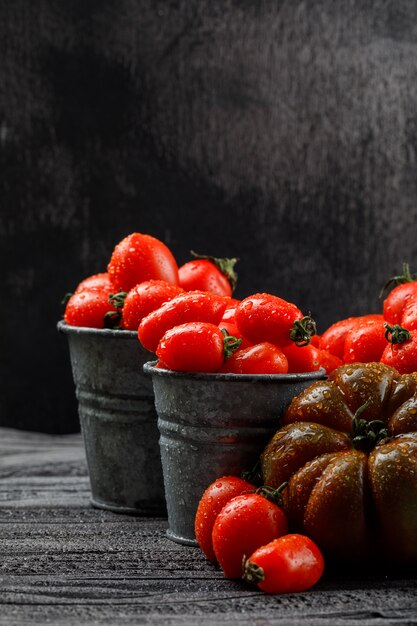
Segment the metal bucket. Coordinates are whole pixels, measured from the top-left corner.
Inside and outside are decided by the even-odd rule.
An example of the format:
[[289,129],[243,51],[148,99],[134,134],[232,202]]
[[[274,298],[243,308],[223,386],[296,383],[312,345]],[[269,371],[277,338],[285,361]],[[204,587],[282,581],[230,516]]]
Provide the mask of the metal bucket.
[[152,376],[160,439],[160,446],[169,524],[168,537],[181,544],[196,545],[194,530],[194,519],[199,500],[207,486],[216,479],[224,475],[240,475],[243,470],[251,470],[267,442],[277,429],[280,416],[293,397],[314,381],[325,377],[324,370],[309,373],[276,375],[198,374],[180,373],[157,368],[154,362],[144,364],[144,371]]
[[72,369],[78,403],[81,430],[84,440],[91,487],[91,501],[93,506],[118,512],[142,515],[166,515],[162,473],[158,441],[159,435],[151,381],[143,374],[143,366],[151,354],[142,348],[135,332],[94,329],[70,326],[60,321],[57,329],[68,337]]

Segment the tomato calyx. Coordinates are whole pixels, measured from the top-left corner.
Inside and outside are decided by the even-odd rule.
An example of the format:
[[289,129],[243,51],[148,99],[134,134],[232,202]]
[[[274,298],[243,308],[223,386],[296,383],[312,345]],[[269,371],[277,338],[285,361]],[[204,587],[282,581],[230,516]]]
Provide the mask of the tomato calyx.
[[265,577],[264,569],[255,563],[250,561],[250,559],[246,559],[246,555],[244,555],[242,562],[242,568],[243,572],[242,577],[245,581],[256,585],[264,581]]
[[401,344],[406,342],[410,340],[411,336],[410,332],[406,328],[402,327],[398,324],[395,324],[392,326],[387,323],[384,324],[386,330],[385,333],[385,337],[388,342],[392,344]]
[[309,345],[311,340],[311,337],[317,333],[316,324],[313,318],[309,314],[300,319],[295,321],[292,329],[290,332],[290,339],[294,342],[296,346],[301,347]]
[[417,274],[410,274],[409,264],[405,261],[403,264],[403,272],[401,275],[393,276],[385,283],[380,292],[379,297],[382,298],[385,292],[391,288],[396,286],[417,280]]
[[368,421],[359,417],[368,406],[371,400],[369,400],[358,408],[354,415],[352,422],[352,442],[355,449],[365,452],[371,451],[377,444],[383,440],[389,440],[386,424],[381,420],[376,420]]
[[234,268],[235,264],[240,260],[237,258],[221,258],[215,257],[208,255],[201,255],[191,250],[190,252],[192,256],[196,259],[207,260],[214,264],[227,279],[231,286],[233,292],[237,284],[238,275]]
[[289,482],[285,481],[276,489],[267,485],[264,485],[258,488],[255,493],[257,493],[261,495],[270,501],[280,506],[282,505],[282,494],[283,490],[287,487],[288,483]]
[[122,328],[120,324],[124,302],[127,296],[127,292],[122,291],[115,294],[110,294],[108,298],[109,304],[113,306],[117,311],[109,311],[105,314],[104,319],[104,327],[115,330],[119,330]]
[[242,339],[236,337],[229,334],[225,328],[222,328],[221,331],[224,337],[224,355],[225,359],[229,358],[240,346],[242,342]]

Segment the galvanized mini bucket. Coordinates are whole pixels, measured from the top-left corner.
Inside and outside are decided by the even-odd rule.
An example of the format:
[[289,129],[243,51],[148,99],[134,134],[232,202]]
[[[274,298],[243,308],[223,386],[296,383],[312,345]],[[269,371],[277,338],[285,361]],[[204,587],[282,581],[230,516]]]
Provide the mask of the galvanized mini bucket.
[[60,321],[57,329],[68,336],[72,369],[78,403],[81,430],[84,440],[91,487],[91,501],[93,506],[118,512],[140,515],[166,515],[162,473],[158,441],[159,435],[151,382],[143,373],[143,365],[151,355],[140,345],[136,332],[116,330],[97,329],[69,326]]
[[324,370],[309,373],[273,375],[205,374],[179,373],[155,367],[156,361],[144,364],[144,371],[152,376],[160,439],[160,446],[169,522],[168,537],[181,544],[195,545],[194,520],[198,503],[206,487],[217,478],[226,475],[240,475],[243,470],[251,470],[267,442],[277,429],[280,416],[293,397],[314,381],[325,377]]

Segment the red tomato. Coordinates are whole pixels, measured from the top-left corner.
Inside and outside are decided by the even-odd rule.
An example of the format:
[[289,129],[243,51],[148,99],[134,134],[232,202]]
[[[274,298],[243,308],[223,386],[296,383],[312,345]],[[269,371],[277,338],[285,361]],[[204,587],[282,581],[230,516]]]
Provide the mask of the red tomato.
[[416,296],[409,298],[403,309],[400,321],[399,323],[401,327],[403,327],[410,331],[417,329],[417,293]]
[[168,330],[174,327],[187,322],[205,322],[218,325],[221,319],[227,304],[227,299],[216,295],[205,292],[187,292],[177,296],[143,318],[139,326],[138,333],[139,340],[146,349],[152,352],[155,352],[162,337]]
[[282,350],[288,361],[288,373],[294,373],[309,372],[318,370],[321,366],[320,361],[320,350],[312,345],[300,346],[300,347],[293,343],[293,344],[283,347]]
[[245,563],[243,578],[247,581],[258,585],[260,589],[270,594],[300,592],[308,589],[318,582],[324,570],[324,560],[321,552],[316,544],[306,536],[297,534],[289,534],[280,537],[261,547],[254,552]]
[[401,374],[411,373],[417,371],[417,330],[411,330],[408,335],[409,339],[404,341],[401,343],[391,343],[387,345],[381,357],[381,362],[394,368]]
[[106,313],[111,312],[117,314],[116,308],[109,303],[109,292],[95,289],[93,290],[84,290],[73,294],[68,301],[65,311],[64,318],[65,322],[69,325],[75,326],[95,328],[103,328],[106,326],[105,319]]
[[327,375],[331,373],[335,369],[340,366],[343,365],[343,361],[336,356],[332,354],[326,350],[319,349],[319,353],[320,367],[325,369]]
[[156,355],[165,364],[166,368],[176,371],[191,372],[215,372],[219,370],[225,360],[225,337],[219,328],[213,324],[202,322],[189,322],[170,329],[165,333],[156,350]]
[[196,290],[207,291],[222,296],[231,296],[237,279],[237,276],[233,268],[238,259],[221,259],[213,257],[204,257],[199,255],[195,255],[196,259],[189,262],[179,268],[179,285],[186,291],[192,291]]
[[115,290],[111,281],[109,274],[107,273],[99,273],[88,277],[81,281],[77,287],[74,293],[78,293],[86,290],[90,291],[94,290],[107,291],[109,294],[115,292]]
[[384,323],[382,319],[373,320],[358,321],[354,327],[347,333],[345,338],[343,359],[345,363],[364,362],[368,362],[379,361],[386,346],[385,329]]
[[343,360],[344,356],[344,344],[347,333],[355,327],[358,322],[370,320],[382,320],[383,316],[380,314],[370,314],[362,316],[350,317],[336,322],[329,327],[321,336],[320,344],[320,348],[326,350]]
[[[244,337],[254,344],[258,343],[267,342],[282,346],[288,345],[293,341],[309,343],[311,335],[315,333],[315,326],[311,318],[304,317],[299,309],[293,304],[271,294],[262,293],[250,296],[241,301],[236,308],[235,318],[237,326]],[[293,331],[297,331],[297,336],[293,335]]]
[[139,324],[143,318],[166,302],[183,292],[182,288],[177,285],[171,284],[161,280],[150,280],[138,284],[130,290],[126,296],[123,307],[123,325],[125,329],[137,331]]
[[212,532],[215,521],[218,515],[227,502],[233,498],[246,492],[254,492],[256,488],[245,480],[234,476],[225,476],[218,479],[209,486],[204,492],[197,509],[195,520],[195,533],[197,541],[200,547],[209,560],[215,561],[216,559],[213,548],[212,537]]
[[215,521],[212,534],[213,548],[217,560],[227,578],[238,578],[242,576],[242,561],[244,556],[252,553],[259,547],[288,532],[287,518],[279,506],[258,493],[243,494],[232,499],[222,508]]
[[320,344],[321,336],[317,334],[316,334],[311,337],[311,345],[313,345],[315,347],[320,348]]
[[241,339],[241,343],[239,347],[241,349],[247,348],[252,345],[250,342],[243,338],[238,328],[234,322],[233,319],[229,322],[224,320],[224,315],[222,320],[219,324],[219,328],[222,330],[223,328],[227,333],[229,335]]
[[164,243],[150,235],[133,232],[116,245],[107,268],[111,279],[117,291],[130,291],[136,284],[152,279],[160,279],[169,283],[178,284],[178,269],[174,256]]
[[287,359],[283,351],[279,348],[269,343],[265,342],[250,346],[242,349],[241,347],[228,358],[220,370],[225,373],[252,374],[284,374],[288,372],[288,364]]
[[417,282],[415,279],[415,273],[413,276],[410,272],[408,263],[403,263],[403,274],[392,278],[388,281],[383,290],[392,284],[396,284],[396,285],[385,299],[383,305],[383,312],[385,320],[391,325],[400,324],[403,312],[409,300],[417,298]]

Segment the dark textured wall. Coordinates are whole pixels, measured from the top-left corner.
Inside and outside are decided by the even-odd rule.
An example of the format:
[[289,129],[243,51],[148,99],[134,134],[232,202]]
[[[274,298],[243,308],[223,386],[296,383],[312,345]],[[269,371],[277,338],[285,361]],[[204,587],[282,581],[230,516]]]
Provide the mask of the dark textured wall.
[[188,249],[240,257],[238,297],[266,289],[313,311],[321,330],[340,317],[379,309],[378,292],[386,276],[397,272],[405,258],[417,269],[416,207],[417,91],[417,3],[412,0],[333,1],[250,0],[7,0],[0,3],[0,247],[3,282],[0,359],[0,424],[61,432],[77,429],[76,409],[65,341],[54,328],[62,310],[59,299],[84,276],[104,269],[114,244],[131,231],[148,232],[166,241],[181,263],[188,259]]

